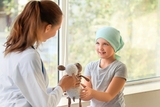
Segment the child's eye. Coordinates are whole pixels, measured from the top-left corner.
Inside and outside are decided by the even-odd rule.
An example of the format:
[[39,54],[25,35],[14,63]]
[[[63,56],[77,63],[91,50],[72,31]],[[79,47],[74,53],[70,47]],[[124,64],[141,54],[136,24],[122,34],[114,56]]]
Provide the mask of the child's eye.
[[96,44],[99,44],[97,41]]
[[110,44],[105,43],[103,44],[108,46]]

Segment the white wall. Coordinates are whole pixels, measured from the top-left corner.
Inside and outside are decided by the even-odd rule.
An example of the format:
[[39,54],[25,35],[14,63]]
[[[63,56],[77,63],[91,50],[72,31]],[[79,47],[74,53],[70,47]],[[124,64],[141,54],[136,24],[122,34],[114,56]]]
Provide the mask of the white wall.
[[158,90],[145,92],[128,95],[125,95],[126,107],[160,107],[160,89]]

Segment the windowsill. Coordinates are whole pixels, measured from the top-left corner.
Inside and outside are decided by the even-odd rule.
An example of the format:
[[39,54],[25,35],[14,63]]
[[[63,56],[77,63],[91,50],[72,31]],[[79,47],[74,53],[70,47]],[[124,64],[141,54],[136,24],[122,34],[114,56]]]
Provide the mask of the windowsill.
[[124,95],[134,94],[139,93],[151,91],[158,90],[160,90],[160,78],[155,78],[153,79],[148,79],[139,81],[129,82],[126,83],[124,91]]
[[[141,93],[150,91],[159,90],[160,90],[160,78],[155,78],[157,79],[149,79],[138,81],[131,82],[127,82],[125,86],[124,93],[125,96],[128,95]],[[68,99],[65,97],[63,97],[60,102],[58,106],[59,107],[66,107],[66,106],[68,103]],[[75,105],[76,103],[77,105],[79,100],[77,99],[75,102],[71,101],[71,104]],[[82,103],[85,103],[83,100]],[[88,103],[90,102],[85,102]]]

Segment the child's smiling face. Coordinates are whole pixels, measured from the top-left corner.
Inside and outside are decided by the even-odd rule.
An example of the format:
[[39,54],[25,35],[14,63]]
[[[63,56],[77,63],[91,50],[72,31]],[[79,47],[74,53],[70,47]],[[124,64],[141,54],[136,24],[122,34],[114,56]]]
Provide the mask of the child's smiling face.
[[113,47],[111,46],[109,42],[102,38],[98,38],[100,39],[97,39],[95,49],[96,47],[96,51],[100,58],[105,58],[106,59],[107,58],[114,57],[115,52],[114,51]]

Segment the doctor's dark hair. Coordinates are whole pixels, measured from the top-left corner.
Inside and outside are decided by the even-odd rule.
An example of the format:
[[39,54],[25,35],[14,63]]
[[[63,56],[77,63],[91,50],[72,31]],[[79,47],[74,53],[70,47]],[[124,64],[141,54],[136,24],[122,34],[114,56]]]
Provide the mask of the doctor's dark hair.
[[53,26],[57,25],[61,22],[61,18],[63,14],[59,6],[54,2],[49,0],[35,1],[32,0],[27,3],[23,10],[18,16],[15,21],[12,27],[10,34],[7,39],[7,40],[4,45],[5,47],[5,49],[4,54],[6,55],[11,52],[21,52],[31,46],[36,45],[36,49],[40,44],[40,36],[38,36],[40,31],[41,29],[42,31],[42,23],[44,26],[44,23],[49,24],[50,24]]

